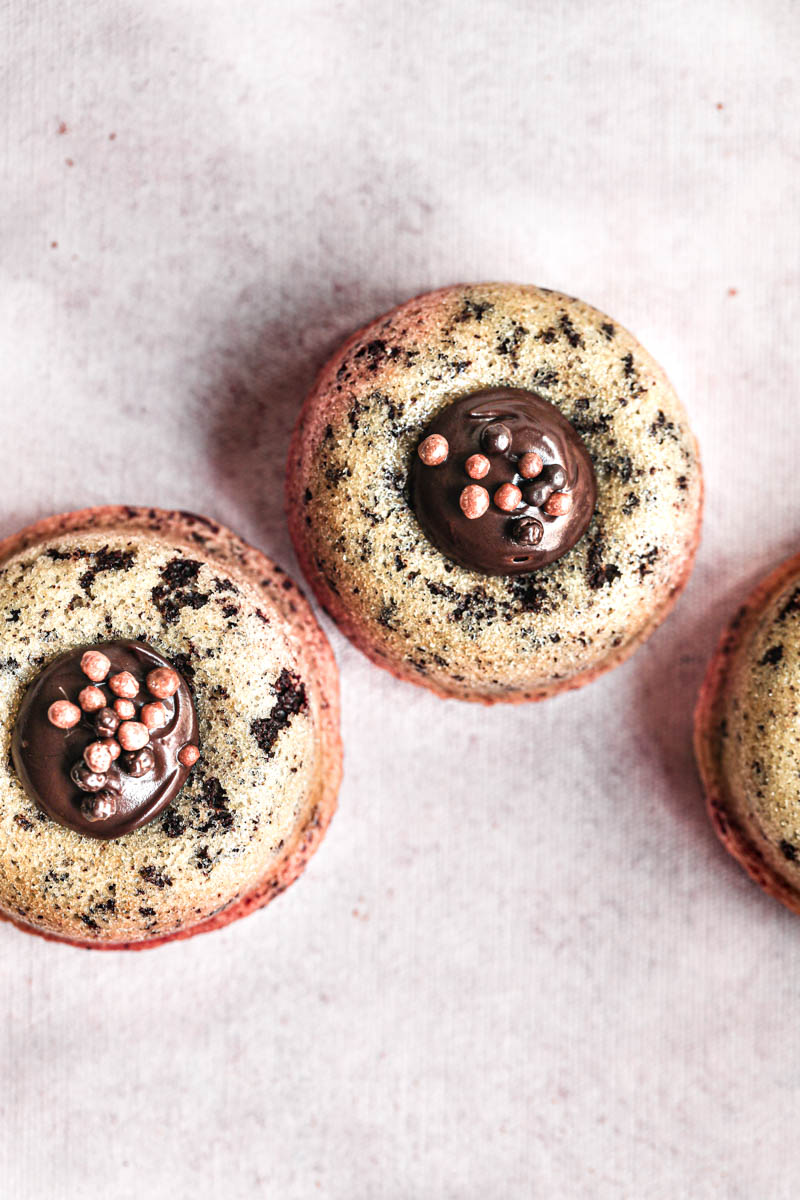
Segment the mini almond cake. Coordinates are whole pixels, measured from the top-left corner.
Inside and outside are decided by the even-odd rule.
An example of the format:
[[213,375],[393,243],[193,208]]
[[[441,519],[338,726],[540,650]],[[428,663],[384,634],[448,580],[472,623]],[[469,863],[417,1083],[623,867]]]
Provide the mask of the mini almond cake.
[[663,372],[633,336],[600,312],[572,297],[526,285],[488,284],[445,288],[410,301],[354,335],[325,366],[302,411],[290,451],[287,481],[288,518],[300,564],[322,605],[366,654],[399,677],[428,687],[441,696],[491,702],[537,700],[583,684],[624,660],[662,621],[688,579],[699,539],[703,487],[697,447],[681,404]]
[[321,840],[335,808],[341,768],[337,672],[330,648],[302,595],[281,569],[218,524],[192,514],[130,508],[99,508],[44,520],[0,544],[0,607],[5,617],[0,674],[0,914],[30,932],[88,947],[136,949],[221,927],[263,905],[294,881]]
[[795,912],[800,912],[800,556],[793,557],[768,576],[745,602],[726,631],[709,667],[695,713],[695,747],[711,820],[720,839],[759,885]]

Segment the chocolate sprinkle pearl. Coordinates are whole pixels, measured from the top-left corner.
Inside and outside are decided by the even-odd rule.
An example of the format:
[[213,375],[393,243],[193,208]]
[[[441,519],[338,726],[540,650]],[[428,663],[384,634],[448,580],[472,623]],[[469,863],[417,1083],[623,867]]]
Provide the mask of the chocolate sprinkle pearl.
[[417,451],[420,459],[427,466],[436,466],[444,463],[447,459],[449,451],[449,446],[446,438],[436,433],[425,438],[420,444]]
[[511,534],[514,541],[522,545],[536,546],[541,540],[544,532],[542,523],[534,518],[524,517],[513,523]]
[[465,487],[460,494],[459,503],[464,515],[469,519],[477,519],[486,513],[490,503],[488,491],[480,485],[472,484]]
[[490,453],[505,453],[511,445],[511,434],[509,428],[501,422],[492,422],[484,428],[481,438],[482,446]]
[[198,747],[191,744],[186,744],[179,752],[177,756],[179,762],[185,767],[190,768],[200,759],[200,753]]
[[70,701],[60,700],[52,703],[48,709],[48,719],[51,724],[61,729],[70,729],[78,725],[81,719],[81,709]]
[[540,455],[535,452],[527,452],[520,457],[518,464],[518,471],[523,478],[530,479],[536,478],[541,473],[543,466],[543,461]]
[[149,730],[153,730],[162,728],[167,724],[168,714],[164,705],[159,700],[145,705],[140,709],[139,718],[142,724]]
[[116,761],[119,757],[121,752],[121,748],[118,742],[112,738],[101,739],[102,743],[108,750],[111,755],[112,761]]
[[175,695],[180,685],[180,680],[177,672],[169,668],[158,668],[148,673],[146,680],[147,687],[151,694],[160,699],[165,699]]
[[121,793],[123,784],[119,770],[112,766],[106,777],[106,781],[105,790],[116,793]]
[[490,469],[490,463],[488,458],[482,454],[474,454],[467,459],[465,465],[465,469],[468,476],[473,479],[482,479],[487,475]]
[[108,681],[108,685],[113,693],[119,697],[130,699],[137,695],[139,690],[139,685],[137,681],[130,672],[124,671],[112,676]]
[[124,751],[136,751],[146,746],[149,740],[149,732],[145,725],[139,722],[131,721],[124,721],[117,731],[117,740]]
[[71,767],[70,777],[79,789],[86,792],[97,792],[102,790],[106,784],[107,776],[105,772],[93,771],[85,762],[79,761]]
[[130,720],[135,716],[136,712],[135,704],[130,700],[119,698],[113,702],[112,708],[121,720]]
[[494,494],[493,499],[496,506],[504,512],[513,512],[519,504],[522,498],[522,494],[520,490],[516,485],[509,483],[504,483],[498,487]]
[[102,738],[111,738],[116,732],[120,724],[120,718],[116,712],[110,707],[103,707],[97,713],[94,718],[94,726],[98,734]]
[[85,712],[94,712],[102,708],[106,705],[106,698],[102,690],[95,686],[91,685],[82,689],[78,695],[78,702],[81,708]]
[[117,807],[115,798],[106,791],[102,791],[92,796],[88,796],[82,801],[81,809],[86,820],[91,821],[103,821],[114,815]]
[[92,682],[97,683],[105,680],[111,667],[110,659],[104,654],[98,651],[86,651],[80,661],[80,669]]
[[573,502],[570,494],[561,492],[554,492],[548,499],[544,506],[544,511],[551,516],[563,516],[567,514],[571,511]]
[[527,504],[533,507],[542,508],[554,490],[552,484],[544,480],[537,480],[536,482],[526,487],[523,492],[524,499]]
[[135,752],[123,754],[120,761],[121,766],[130,775],[135,778],[143,777],[153,770],[155,763],[155,757],[152,750],[149,746],[145,746]]
[[564,488],[567,482],[567,477],[566,472],[560,464],[552,464],[543,469],[543,474],[555,490],[560,490]]
[[83,753],[84,761],[91,771],[104,774],[108,772],[112,762],[111,754],[107,747],[101,741],[95,741],[87,745]]

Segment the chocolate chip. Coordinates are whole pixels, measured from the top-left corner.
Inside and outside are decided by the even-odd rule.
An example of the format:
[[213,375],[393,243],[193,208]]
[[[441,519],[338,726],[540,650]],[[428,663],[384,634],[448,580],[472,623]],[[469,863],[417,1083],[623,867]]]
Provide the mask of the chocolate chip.
[[185,831],[186,826],[182,817],[170,806],[164,813],[161,824],[162,831],[167,837],[174,838],[181,836]]
[[170,561],[160,572],[162,578],[169,588],[183,587],[197,578],[202,564],[199,560],[183,558],[177,558]]
[[79,584],[88,594],[97,575],[102,572],[115,571],[126,571],[131,569],[135,556],[135,551],[126,551],[110,550],[107,546],[91,554],[92,566],[80,577]]
[[562,330],[570,345],[575,348],[583,345],[583,341],[581,336],[575,328],[568,314],[564,313],[561,316],[560,325]]
[[153,601],[166,624],[174,624],[179,618],[181,609],[185,607],[197,610],[209,602],[209,595],[188,588],[187,584],[194,582],[198,575],[202,564],[198,560],[175,558],[161,572],[162,583],[153,588],[151,593]]
[[160,889],[172,886],[173,882],[172,878],[164,872],[159,870],[154,866],[150,865],[140,869],[139,874],[144,881]]
[[613,583],[621,574],[620,569],[614,564],[601,564],[592,568],[589,574],[589,586],[595,590],[602,588],[604,585]]
[[493,309],[493,305],[489,302],[482,302],[465,299],[462,309],[455,319],[459,324],[469,320],[474,320],[480,322],[485,314]]
[[298,676],[287,669],[283,669],[273,687],[278,697],[268,717],[255,719],[251,723],[251,731],[261,751],[271,758],[274,744],[281,730],[288,724],[291,717],[303,711],[307,704],[305,687]]
[[229,806],[229,798],[223,786],[216,777],[210,777],[204,781],[201,793],[201,798],[209,808],[209,815],[203,824],[196,827],[200,833],[226,831],[232,827],[234,822],[234,815]]

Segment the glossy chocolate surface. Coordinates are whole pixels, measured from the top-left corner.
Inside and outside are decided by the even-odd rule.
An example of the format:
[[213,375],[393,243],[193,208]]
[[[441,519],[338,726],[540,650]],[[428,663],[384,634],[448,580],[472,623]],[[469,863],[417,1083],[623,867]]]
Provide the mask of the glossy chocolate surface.
[[[113,704],[117,698],[107,682],[116,674],[128,671],[139,684],[138,694],[132,699],[136,711],[131,720],[138,721],[143,706],[157,699],[147,690],[147,673],[160,668],[174,670],[167,660],[144,642],[116,641],[73,650],[52,661],[33,681],[23,699],[12,737],[12,756],[15,769],[30,798],[54,821],[85,835],[106,840],[118,838],[149,822],[176,796],[191,771],[178,761],[178,754],[186,744],[198,745],[198,725],[193,699],[185,680],[175,671],[179,683],[173,696],[160,699],[167,711],[166,725],[150,730],[148,747],[133,754],[121,752],[105,772],[90,771],[82,759],[87,746],[118,734],[121,723],[113,730]],[[88,649],[101,652],[111,661],[107,679],[92,684],[103,691],[107,706],[97,711],[82,711],[80,722],[69,729],[55,726],[48,715],[51,704],[61,699],[77,704],[79,693],[91,683],[81,668],[81,658]]]
[[[488,574],[509,575],[531,572],[563,556],[580,540],[590,524],[596,501],[596,480],[590,456],[577,431],[555,406],[531,391],[501,388],[482,391],[459,399],[440,412],[424,432],[421,443],[433,434],[445,438],[448,448],[446,460],[430,466],[415,452],[410,475],[411,500],[425,534],[445,555],[462,566]],[[520,473],[520,461],[525,454],[540,456],[542,469],[534,477]],[[474,503],[476,486],[486,489],[490,503],[479,516],[468,516],[483,507]],[[489,468],[482,475],[468,474],[467,462],[474,473],[475,456],[486,457]],[[462,500],[465,487],[474,489]]]

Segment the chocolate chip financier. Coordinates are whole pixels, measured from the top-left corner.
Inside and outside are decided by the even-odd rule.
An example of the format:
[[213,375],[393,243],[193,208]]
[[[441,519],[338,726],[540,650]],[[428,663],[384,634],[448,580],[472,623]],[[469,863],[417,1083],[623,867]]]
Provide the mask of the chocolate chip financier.
[[695,716],[695,748],[712,824],[725,847],[767,892],[800,914],[800,555],[779,566],[755,589],[726,630],[711,662],[699,698]]
[[354,335],[324,367],[298,421],[290,452],[287,487],[288,519],[300,563],[318,598],[350,638],[379,665],[442,696],[487,702],[537,700],[582,684],[624,660],[663,620],[687,580],[699,538],[703,488],[698,453],[684,410],[661,369],[635,339],[615,322],[577,299],[532,286],[490,284],[446,288],[409,301]]
[[316,848],[333,814],[340,775],[337,672],[331,651],[303,596],[280,569],[225,528],[192,514],[133,508],[99,508],[47,519],[0,543],[0,611],[4,617],[0,679],[0,914],[31,932],[89,947],[135,949],[221,927],[267,903],[294,880]]

